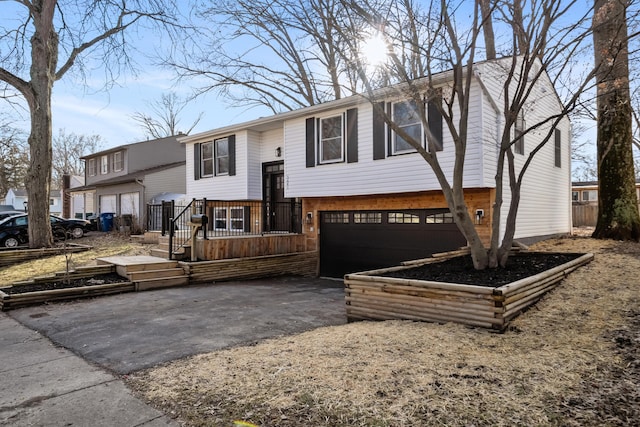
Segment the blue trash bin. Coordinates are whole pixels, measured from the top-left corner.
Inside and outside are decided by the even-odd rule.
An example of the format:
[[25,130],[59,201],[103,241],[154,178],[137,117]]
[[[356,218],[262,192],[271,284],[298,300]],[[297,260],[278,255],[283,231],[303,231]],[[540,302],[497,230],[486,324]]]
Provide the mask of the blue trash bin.
[[113,229],[113,219],[115,214],[113,213],[101,213],[100,216],[101,230],[105,232],[110,231]]

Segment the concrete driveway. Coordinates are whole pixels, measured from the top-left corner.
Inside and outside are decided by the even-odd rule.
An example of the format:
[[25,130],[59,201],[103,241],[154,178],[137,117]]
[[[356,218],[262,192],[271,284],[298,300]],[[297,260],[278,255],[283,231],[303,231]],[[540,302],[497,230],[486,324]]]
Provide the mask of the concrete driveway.
[[26,326],[39,332],[58,344],[90,361],[120,374],[124,374],[188,356],[233,346],[253,344],[263,339],[297,333],[323,326],[346,324],[343,282],[313,278],[285,277],[279,278],[182,287],[116,295],[94,299],[35,306],[9,311],[9,315]]

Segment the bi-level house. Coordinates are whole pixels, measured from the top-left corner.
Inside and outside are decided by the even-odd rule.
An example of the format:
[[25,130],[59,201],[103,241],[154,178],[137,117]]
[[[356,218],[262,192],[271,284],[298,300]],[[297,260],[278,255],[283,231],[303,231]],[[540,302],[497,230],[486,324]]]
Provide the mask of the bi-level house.
[[185,193],[185,146],[179,143],[176,136],[122,145],[81,157],[85,164],[85,173],[84,186],[68,189],[72,199],[82,198],[83,214],[114,214],[117,224],[143,229],[145,222],[145,208],[154,195],[164,192]]
[[[360,95],[179,138],[186,147],[187,196],[206,200],[209,219],[207,239],[216,239],[217,231],[272,234],[283,230],[304,237],[304,250],[319,252],[319,275],[339,277],[345,273],[392,265],[405,260],[424,257],[436,252],[456,249],[467,244],[455,225],[435,176],[419,154],[394,134],[377,114],[371,102]],[[497,151],[503,104],[501,85],[505,77],[501,68],[490,62],[477,64],[472,95],[464,181],[466,202],[483,238],[489,239],[495,183]],[[571,232],[570,179],[570,122],[564,119],[554,130],[554,137],[536,156],[523,183],[516,238],[537,238]],[[527,107],[525,120],[533,124],[563,108],[551,83],[547,78],[535,89],[536,101]],[[430,129],[439,139],[438,156],[448,174],[452,173],[454,157],[453,142],[436,109],[431,109],[428,116]],[[377,101],[395,118],[407,117],[405,109],[415,108],[395,90],[381,90]],[[542,137],[540,132],[530,132],[515,149],[517,167],[521,166]],[[401,124],[411,130],[421,132],[420,121]],[[444,73],[439,78],[446,86],[449,74]],[[292,208],[276,209],[282,203]]]

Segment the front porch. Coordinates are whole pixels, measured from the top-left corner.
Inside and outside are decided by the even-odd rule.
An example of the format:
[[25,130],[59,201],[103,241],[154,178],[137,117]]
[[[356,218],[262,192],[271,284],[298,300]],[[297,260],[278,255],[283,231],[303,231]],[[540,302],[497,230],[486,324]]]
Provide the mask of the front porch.
[[301,203],[293,200],[280,202],[254,201],[224,201],[201,199],[194,199],[186,206],[178,206],[171,202],[147,206],[147,230],[144,236],[145,242],[158,244],[158,248],[152,250],[152,255],[173,260],[184,260],[199,261],[244,258],[305,252],[316,248],[307,248],[305,236],[301,233],[302,229]]

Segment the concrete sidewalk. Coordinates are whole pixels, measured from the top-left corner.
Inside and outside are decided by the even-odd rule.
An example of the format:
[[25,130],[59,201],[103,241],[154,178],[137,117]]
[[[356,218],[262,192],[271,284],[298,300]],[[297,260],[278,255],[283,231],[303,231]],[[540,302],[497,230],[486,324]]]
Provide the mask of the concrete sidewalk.
[[88,363],[68,350],[53,345],[49,339],[23,326],[4,313],[0,313],[0,398],[0,426],[142,426],[149,427],[179,425],[135,397],[117,377]]

